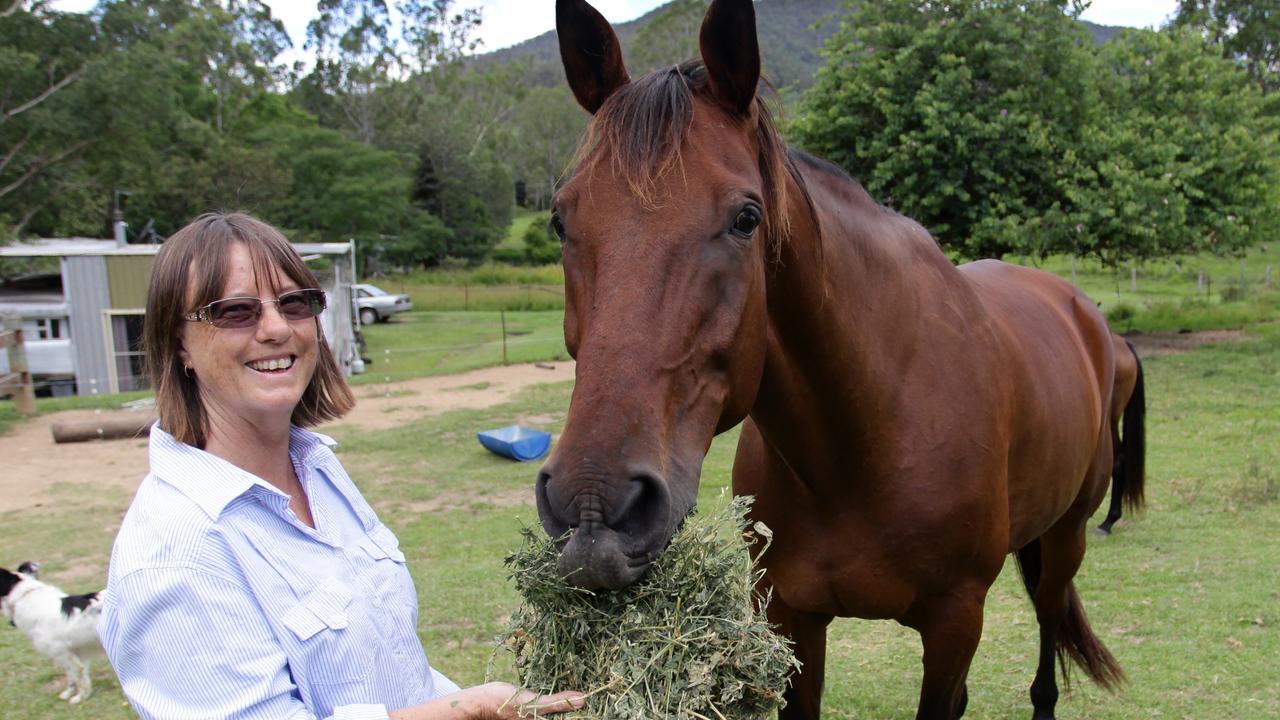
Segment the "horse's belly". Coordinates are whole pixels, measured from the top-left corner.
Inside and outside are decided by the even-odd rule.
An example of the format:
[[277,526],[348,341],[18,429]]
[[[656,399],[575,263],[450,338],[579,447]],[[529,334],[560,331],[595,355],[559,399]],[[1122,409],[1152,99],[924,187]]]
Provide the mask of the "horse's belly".
[[[865,543],[841,541],[838,547],[825,546],[814,537],[809,537],[810,542],[784,543],[783,547],[770,548],[764,559],[768,581],[772,583],[775,596],[794,609],[814,614],[872,619],[888,619],[902,617],[915,599],[918,591],[913,582],[892,564],[883,561],[881,552]],[[836,540],[828,534],[826,541]]]

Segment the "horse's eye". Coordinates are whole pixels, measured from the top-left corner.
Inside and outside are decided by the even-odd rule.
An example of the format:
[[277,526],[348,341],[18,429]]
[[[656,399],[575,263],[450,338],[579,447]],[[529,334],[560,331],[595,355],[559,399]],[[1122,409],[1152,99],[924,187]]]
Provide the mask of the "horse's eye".
[[754,206],[746,206],[737,215],[731,228],[734,233],[744,238],[750,237],[761,223],[763,218],[760,209]]
[[558,214],[553,214],[549,222],[549,226],[555,233],[561,243],[565,243],[565,229],[563,221]]

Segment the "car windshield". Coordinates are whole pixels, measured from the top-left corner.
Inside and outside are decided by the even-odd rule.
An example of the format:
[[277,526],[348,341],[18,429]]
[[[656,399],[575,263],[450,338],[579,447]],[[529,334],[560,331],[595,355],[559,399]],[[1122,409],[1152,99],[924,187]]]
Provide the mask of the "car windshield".
[[379,288],[372,286],[368,286],[366,285],[361,288],[370,295],[375,296],[380,296],[387,295],[387,293]]

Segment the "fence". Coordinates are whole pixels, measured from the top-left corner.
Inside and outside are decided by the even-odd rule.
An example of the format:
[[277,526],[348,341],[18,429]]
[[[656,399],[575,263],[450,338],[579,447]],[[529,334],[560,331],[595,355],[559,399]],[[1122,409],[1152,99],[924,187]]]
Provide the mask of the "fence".
[[16,410],[23,415],[32,414],[36,411],[33,381],[27,364],[21,318],[15,313],[0,314],[0,349],[7,350],[8,372],[0,376],[0,397],[13,396]]

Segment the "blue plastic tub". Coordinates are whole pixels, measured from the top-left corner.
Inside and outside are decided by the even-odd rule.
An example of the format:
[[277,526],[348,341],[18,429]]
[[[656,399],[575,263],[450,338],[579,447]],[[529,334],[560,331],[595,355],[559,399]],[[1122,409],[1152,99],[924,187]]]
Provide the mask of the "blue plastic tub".
[[517,425],[477,432],[478,439],[483,446],[496,454],[520,461],[529,461],[537,459],[546,454],[550,446],[551,438],[550,433]]

